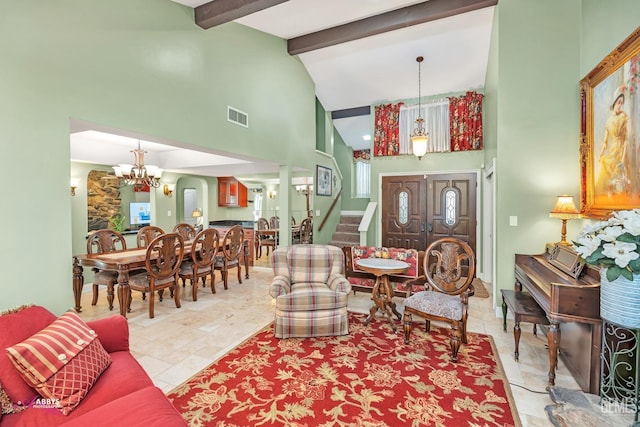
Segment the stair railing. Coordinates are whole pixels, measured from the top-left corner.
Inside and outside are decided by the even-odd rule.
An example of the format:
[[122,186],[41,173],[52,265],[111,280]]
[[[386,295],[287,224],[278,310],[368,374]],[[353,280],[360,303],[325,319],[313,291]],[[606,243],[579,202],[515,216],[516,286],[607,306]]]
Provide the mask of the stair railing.
[[321,231],[329,217],[332,211],[336,205],[338,200],[339,200],[342,190],[342,188],[341,188],[334,199],[322,221],[317,231]]

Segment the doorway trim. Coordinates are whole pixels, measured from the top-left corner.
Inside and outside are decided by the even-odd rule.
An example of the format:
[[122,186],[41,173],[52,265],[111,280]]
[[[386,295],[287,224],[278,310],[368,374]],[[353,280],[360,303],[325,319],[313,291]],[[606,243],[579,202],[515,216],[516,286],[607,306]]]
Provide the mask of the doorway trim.
[[483,190],[484,182],[481,178],[481,169],[454,169],[450,170],[416,171],[394,172],[379,172],[377,175],[377,197],[378,207],[375,214],[376,228],[375,245],[380,247],[382,240],[382,222],[380,204],[382,189],[382,178],[388,176],[398,176],[423,175],[425,178],[430,175],[449,174],[464,173],[476,175],[477,190],[476,205],[476,256],[478,277],[483,274],[482,269],[484,261],[483,253],[484,251],[484,242],[482,230],[483,220],[483,213],[481,209],[484,194]]

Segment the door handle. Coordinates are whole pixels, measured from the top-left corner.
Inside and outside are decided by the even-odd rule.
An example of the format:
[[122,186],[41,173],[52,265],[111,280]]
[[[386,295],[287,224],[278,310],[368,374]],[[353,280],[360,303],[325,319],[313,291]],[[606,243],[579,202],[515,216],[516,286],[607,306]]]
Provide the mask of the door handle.
[[431,223],[429,223],[429,225],[428,229],[429,233],[433,232],[433,224]]
[[424,234],[425,230],[425,224],[423,221],[421,224],[421,232],[423,232]]

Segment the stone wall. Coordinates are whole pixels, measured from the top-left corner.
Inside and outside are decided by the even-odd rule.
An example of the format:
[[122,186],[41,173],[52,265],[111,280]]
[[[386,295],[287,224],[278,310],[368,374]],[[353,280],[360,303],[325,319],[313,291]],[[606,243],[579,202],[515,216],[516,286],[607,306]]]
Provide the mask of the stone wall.
[[120,180],[115,176],[113,172],[93,170],[88,174],[87,183],[87,197],[88,229],[89,231],[109,228],[109,218],[114,215],[120,212],[121,201],[120,196]]

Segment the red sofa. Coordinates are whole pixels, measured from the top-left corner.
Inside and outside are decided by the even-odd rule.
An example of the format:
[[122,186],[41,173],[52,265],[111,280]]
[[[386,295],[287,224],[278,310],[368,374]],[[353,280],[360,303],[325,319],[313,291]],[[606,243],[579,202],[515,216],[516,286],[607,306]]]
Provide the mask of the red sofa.
[[[103,372],[81,402],[70,414],[65,416],[57,409],[30,406],[21,412],[0,415],[0,426],[109,426],[187,426],[185,421],[160,389],[154,386],[150,378],[129,351],[129,333],[127,321],[124,317],[117,315],[102,319],[88,322],[88,326],[96,332],[101,343],[112,359],[111,365]],[[0,346],[3,350],[0,356],[0,387],[4,390],[5,410],[7,398],[16,403],[20,398],[30,402],[40,396],[24,382],[10,361],[5,349],[30,337],[47,326],[56,319],[55,315],[42,307],[32,306],[0,316]]]

